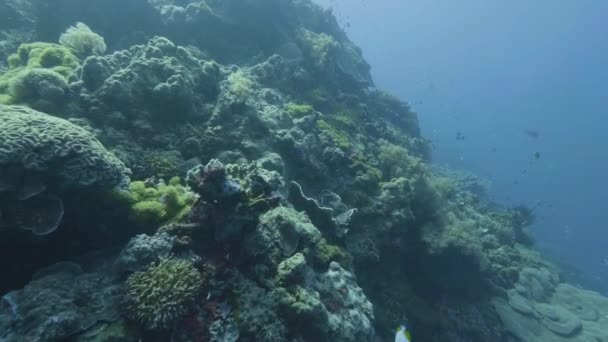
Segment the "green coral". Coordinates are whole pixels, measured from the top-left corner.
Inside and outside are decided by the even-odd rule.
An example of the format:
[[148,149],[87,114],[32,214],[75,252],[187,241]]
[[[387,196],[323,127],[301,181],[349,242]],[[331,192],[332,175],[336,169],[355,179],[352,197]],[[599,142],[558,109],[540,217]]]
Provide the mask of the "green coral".
[[9,56],[9,62],[10,70],[21,67],[34,68],[46,68],[65,76],[67,76],[80,64],[78,58],[67,48],[58,44],[41,42],[35,42],[21,45],[15,54]]
[[379,142],[379,152],[378,159],[385,178],[388,179],[399,177],[409,177],[413,174],[420,174],[420,171],[423,171],[422,160],[411,155],[407,149],[401,146],[393,144],[385,140],[381,139]]
[[43,102],[58,103],[64,100],[68,87],[66,79],[61,75],[49,69],[39,68],[24,69],[13,77],[8,84],[8,92],[12,102],[19,103],[29,103],[34,104],[33,107],[38,108],[44,106]]
[[291,102],[285,106],[286,113],[291,117],[295,119],[301,118],[303,117],[314,113],[314,109],[311,105],[305,104],[298,104]]
[[162,181],[155,185],[149,185],[142,181],[135,181],[130,183],[128,191],[121,191],[117,194],[130,205],[131,216],[136,222],[144,224],[158,224],[177,219],[190,209],[196,199],[195,195],[185,187],[181,185],[179,177],[174,177],[166,184]]
[[323,145],[333,145],[344,150],[349,150],[352,146],[351,137],[341,129],[331,124],[327,120],[321,119],[316,122],[318,128],[320,132],[320,138]]
[[172,258],[163,259],[156,264],[151,265],[143,271],[132,274],[125,283],[125,291],[123,302],[126,316],[139,323],[147,329],[156,330],[168,329],[185,314],[198,296],[203,284],[203,277],[191,262]]
[[352,256],[345,250],[337,245],[333,245],[328,243],[325,238],[322,238],[311,250],[310,256],[312,261],[312,264],[316,267],[325,269],[329,266],[330,262],[335,261],[344,267],[349,267],[352,262]]
[[8,57],[9,68],[4,74],[0,75],[0,103],[9,104],[22,102],[35,105],[35,107],[43,107],[36,101],[44,101],[46,106],[50,103],[57,102],[67,90],[67,82],[66,77],[70,75],[73,70],[79,66],[79,60],[69,49],[57,44],[38,42],[21,45],[15,54]]
[[228,84],[231,91],[235,96],[238,101],[242,103],[246,101],[250,94],[252,88],[254,84],[252,80],[246,76],[242,69],[229,75],[227,79]]
[[302,47],[307,56],[317,68],[322,68],[326,66],[334,56],[336,50],[340,47],[340,43],[332,36],[325,33],[318,33],[305,29],[301,29],[300,35]]
[[288,322],[291,329],[300,332],[306,341],[319,341],[324,340],[324,336],[327,336],[329,329],[329,322],[328,313],[321,300],[319,292],[314,290],[309,289],[296,285],[288,289],[277,288],[275,292],[279,306],[279,311],[284,320]]

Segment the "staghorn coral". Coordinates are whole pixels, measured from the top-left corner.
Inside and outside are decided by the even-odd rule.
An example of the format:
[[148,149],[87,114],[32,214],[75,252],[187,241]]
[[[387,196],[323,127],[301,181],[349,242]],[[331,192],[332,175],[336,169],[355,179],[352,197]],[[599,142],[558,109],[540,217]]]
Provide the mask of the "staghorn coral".
[[131,274],[125,283],[123,305],[126,316],[140,324],[147,329],[156,330],[163,330],[170,329],[187,311],[197,297],[203,284],[203,279],[199,271],[188,261],[171,258],[163,258],[158,263],[152,264],[145,270]]

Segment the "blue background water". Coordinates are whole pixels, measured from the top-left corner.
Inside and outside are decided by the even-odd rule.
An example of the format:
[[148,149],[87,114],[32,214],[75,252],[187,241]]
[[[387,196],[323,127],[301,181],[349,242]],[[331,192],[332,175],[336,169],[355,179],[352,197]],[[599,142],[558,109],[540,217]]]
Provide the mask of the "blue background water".
[[[409,102],[419,114],[423,134],[434,142],[434,158],[436,162],[471,171],[491,181],[491,195],[501,203],[512,205],[524,203],[535,207],[538,219],[532,229],[540,248],[583,271],[584,283],[608,294],[608,212],[608,59],[608,2],[599,0],[559,1],[550,0],[510,1],[466,0],[454,2],[431,0],[317,0],[323,4],[332,7],[351,38],[362,47],[365,56],[372,66],[372,72],[378,86],[389,90]],[[522,132],[526,129],[540,131],[539,139],[532,139]],[[465,140],[456,140],[456,132],[461,132]],[[540,159],[533,158],[536,152],[540,152]]]

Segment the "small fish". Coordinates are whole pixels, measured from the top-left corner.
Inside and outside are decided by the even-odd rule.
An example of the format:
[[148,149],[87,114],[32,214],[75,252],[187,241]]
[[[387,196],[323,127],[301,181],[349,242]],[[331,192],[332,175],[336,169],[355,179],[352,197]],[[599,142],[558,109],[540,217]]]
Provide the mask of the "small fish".
[[497,148],[496,147],[492,147],[490,151],[494,153],[495,152],[497,152]]
[[527,135],[530,138],[534,139],[538,139],[540,136],[540,132],[535,130],[523,130],[523,133]]
[[404,324],[402,324],[397,328],[395,336],[395,342],[410,342],[411,340],[410,332]]
[[537,160],[538,160],[542,157],[541,156],[540,152],[535,152],[534,154],[534,158]]
[[456,140],[464,140],[465,138],[465,136],[461,133],[463,132],[457,131],[456,134]]

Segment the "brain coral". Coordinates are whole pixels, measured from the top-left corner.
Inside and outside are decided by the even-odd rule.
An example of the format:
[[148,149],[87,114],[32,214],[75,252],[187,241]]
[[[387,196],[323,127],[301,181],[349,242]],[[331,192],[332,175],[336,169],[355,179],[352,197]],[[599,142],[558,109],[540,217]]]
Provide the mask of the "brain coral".
[[114,186],[127,182],[130,171],[89,132],[65,120],[41,113],[26,107],[0,105],[0,163],[0,178],[6,170],[17,168],[26,173],[36,173],[50,180],[57,181],[63,186],[73,187],[92,186]]

